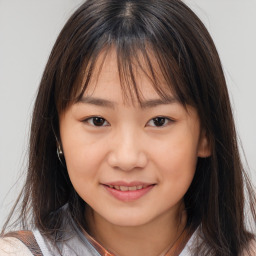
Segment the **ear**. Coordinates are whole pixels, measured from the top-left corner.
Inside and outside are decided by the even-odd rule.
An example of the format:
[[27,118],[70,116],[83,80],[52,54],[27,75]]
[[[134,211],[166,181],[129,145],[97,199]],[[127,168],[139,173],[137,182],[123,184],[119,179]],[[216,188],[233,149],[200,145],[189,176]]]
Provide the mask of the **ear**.
[[198,157],[205,158],[211,156],[211,149],[208,137],[207,136],[205,130],[202,130],[200,136],[198,147]]

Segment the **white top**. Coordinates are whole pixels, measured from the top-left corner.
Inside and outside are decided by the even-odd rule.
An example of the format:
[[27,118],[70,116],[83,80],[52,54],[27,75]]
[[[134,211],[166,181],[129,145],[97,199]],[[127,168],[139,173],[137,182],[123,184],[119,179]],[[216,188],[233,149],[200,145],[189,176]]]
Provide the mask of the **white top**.
[[5,238],[1,238],[0,241],[0,256],[33,256],[31,252],[29,250],[21,241],[15,238],[11,237],[7,237]]
[[[79,227],[75,223],[67,210],[67,206],[63,206],[64,214],[65,218],[62,224],[61,230],[63,230],[63,238],[61,242],[57,242],[54,247],[38,230],[33,230],[33,233],[38,244],[44,256],[70,256],[74,255],[79,256],[102,256],[93,244],[89,237],[86,237]],[[32,256],[32,254],[26,246],[19,240],[12,237],[0,238],[0,256],[8,256],[12,255],[17,256]],[[193,247],[194,245],[198,244],[200,238],[199,237],[200,228],[198,228],[191,237],[187,243],[183,250],[180,254],[180,256],[196,256],[192,255]],[[256,255],[256,243],[254,240],[251,244],[250,249],[252,255]],[[241,256],[248,256],[247,252],[242,254]]]
[[[4,238],[0,239],[0,256],[33,256],[26,246],[19,240],[15,238],[7,237],[9,238]],[[181,253],[180,256],[193,256],[191,253],[191,248],[196,238],[196,233],[194,233]],[[35,232],[36,238],[38,243],[40,243],[40,247],[43,254],[45,256],[60,255],[58,254],[54,254],[50,253],[44,243],[40,239],[42,238],[40,234],[40,233]],[[256,255],[256,243],[254,240],[251,245],[251,255]],[[95,255],[99,256],[98,252],[93,252],[97,254],[93,254],[89,251],[87,251],[86,254],[82,253],[83,254],[76,254],[79,256],[90,256]],[[68,256],[75,255],[74,252],[70,252],[70,250],[66,250],[63,256]],[[248,256],[248,254],[243,252],[242,256]]]
[[[8,256],[12,255],[19,256],[32,256],[31,252],[28,249],[21,241],[15,238],[11,238],[10,237],[6,238],[0,239],[0,256]],[[82,250],[77,247],[77,245],[72,248],[68,247],[70,246],[65,246],[65,248],[62,255],[64,256],[68,256],[75,255],[82,256],[86,255],[91,256],[100,256],[100,255],[94,248],[91,244],[85,246],[84,245]],[[34,231],[34,234],[37,241],[44,256],[54,256],[59,255],[59,253],[55,254],[52,251],[47,244],[42,236],[39,231]],[[190,252],[191,250],[189,249],[193,243],[196,234],[194,233],[181,253],[180,256],[192,256]],[[75,240],[77,240],[76,237]]]

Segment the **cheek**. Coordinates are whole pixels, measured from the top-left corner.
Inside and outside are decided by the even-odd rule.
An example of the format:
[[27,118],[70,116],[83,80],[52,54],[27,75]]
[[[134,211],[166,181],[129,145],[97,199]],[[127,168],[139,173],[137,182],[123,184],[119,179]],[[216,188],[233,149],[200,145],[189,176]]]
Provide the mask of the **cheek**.
[[161,184],[163,185],[163,189],[165,197],[164,196],[165,201],[168,201],[170,205],[175,205],[183,199],[191,184],[194,177],[195,171],[196,169],[197,157],[189,155],[190,158],[185,159],[179,155],[174,154],[170,156],[167,160],[162,162],[161,169],[162,170],[161,174]]
[[155,144],[153,153],[155,161],[163,166],[164,169],[168,169],[176,172],[188,169],[195,169],[196,164],[197,160],[197,140],[192,137],[193,136],[188,137],[182,136],[177,136],[173,138],[166,138],[165,142],[160,142],[159,145]]
[[177,135],[175,138],[170,138],[160,145],[155,147],[157,149],[154,153],[155,165],[156,165],[160,175],[160,179],[164,181],[166,185],[165,190],[171,190],[170,192],[177,194],[177,197],[183,197],[190,185],[193,179],[195,172],[197,161],[197,133],[194,137],[192,136],[184,136],[184,133],[182,137]]
[[66,144],[66,149],[64,152],[68,171],[71,176],[76,176],[77,179],[86,179],[87,176],[92,176],[92,175],[96,176],[98,167],[103,160],[103,155],[104,153],[102,147],[101,148],[96,145],[90,145],[85,143],[77,142],[77,143],[74,141],[69,144],[70,145]]
[[74,188],[83,200],[87,201],[87,197],[93,192],[93,189],[98,183],[99,172],[96,171],[100,168],[97,167],[100,161],[100,152],[96,152],[89,147],[83,144],[80,148],[76,143],[75,148],[71,146],[66,150],[65,154],[68,173],[72,184]]
[[107,143],[102,143],[102,140],[90,141],[90,138],[79,137],[77,133],[76,136],[69,136],[63,144],[63,146],[66,150],[64,152],[65,155],[68,173],[72,184],[79,195],[86,201],[90,202],[91,195],[98,186],[98,184],[104,170],[102,167],[106,158],[106,147]]

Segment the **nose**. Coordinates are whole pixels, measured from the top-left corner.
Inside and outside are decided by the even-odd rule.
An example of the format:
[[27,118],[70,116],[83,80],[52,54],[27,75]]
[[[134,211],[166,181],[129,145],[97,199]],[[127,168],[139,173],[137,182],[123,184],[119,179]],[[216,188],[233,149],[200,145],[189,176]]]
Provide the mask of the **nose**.
[[108,164],[113,168],[119,169],[125,171],[130,171],[136,169],[141,169],[146,166],[148,161],[146,152],[145,151],[145,145],[139,135],[127,129],[115,135],[111,143],[112,144],[111,151],[108,156]]

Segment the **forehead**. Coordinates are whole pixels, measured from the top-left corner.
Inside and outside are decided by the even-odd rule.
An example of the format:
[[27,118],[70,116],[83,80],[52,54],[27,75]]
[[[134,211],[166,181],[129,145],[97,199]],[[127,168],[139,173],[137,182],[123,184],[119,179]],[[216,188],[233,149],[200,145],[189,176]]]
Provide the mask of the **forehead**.
[[[171,84],[165,80],[157,61],[150,52],[148,56],[148,60],[140,53],[131,60],[119,60],[115,49],[111,49],[100,53],[95,64],[94,69],[89,82],[82,96],[95,96],[103,98],[107,97],[112,100],[122,100],[127,103],[141,102],[146,99],[157,98],[162,98],[162,100],[166,100],[175,98]],[[87,78],[84,77],[84,83]]]

